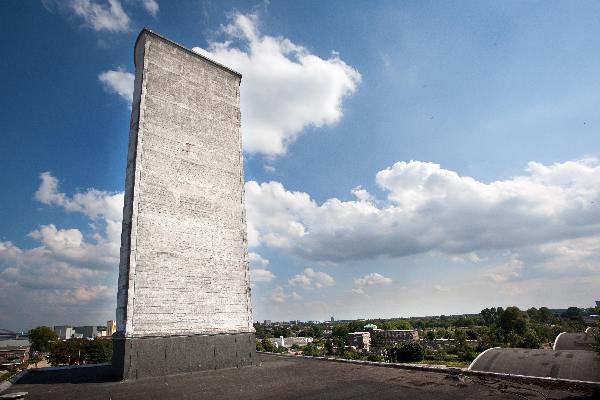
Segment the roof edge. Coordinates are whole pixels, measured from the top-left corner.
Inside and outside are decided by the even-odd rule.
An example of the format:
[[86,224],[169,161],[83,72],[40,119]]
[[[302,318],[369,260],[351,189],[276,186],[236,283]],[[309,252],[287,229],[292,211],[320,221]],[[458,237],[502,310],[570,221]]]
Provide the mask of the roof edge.
[[[158,38],[174,45],[188,53],[193,55],[214,65],[234,75],[238,76],[241,81],[242,74],[220,63],[190,49],[172,40],[167,38],[160,34],[146,27],[144,27],[140,32],[137,37],[134,45],[134,49],[136,48],[139,41],[143,34],[146,33],[154,36]],[[135,54],[134,56],[134,66],[135,64]]]

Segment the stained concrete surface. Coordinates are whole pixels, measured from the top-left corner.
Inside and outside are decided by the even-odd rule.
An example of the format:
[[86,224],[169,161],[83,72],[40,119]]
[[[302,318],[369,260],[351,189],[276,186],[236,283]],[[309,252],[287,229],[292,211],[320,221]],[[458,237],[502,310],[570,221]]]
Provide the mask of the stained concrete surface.
[[573,380],[600,382],[600,354],[591,351],[579,350],[566,350],[558,351],[535,349],[505,348],[495,348],[487,351],[475,360],[470,369],[474,371],[490,372],[539,377],[546,377]]
[[119,338],[113,335],[113,364],[116,376],[126,380],[204,370],[246,366],[254,364],[256,355],[256,339],[253,333],[200,335],[142,338]]
[[592,351],[593,337],[591,333],[583,333],[585,332],[577,333],[565,333],[558,335],[554,345],[554,350],[587,350]]
[[127,382],[116,382],[111,380],[110,369],[106,367],[75,369],[59,371],[33,371],[11,388],[8,392],[28,391],[27,399],[207,399],[213,400],[226,399],[370,399],[582,399],[593,399],[593,395],[563,390],[551,390],[532,385],[518,384],[497,379],[488,379],[466,376],[462,380],[452,379],[441,373],[434,373],[297,358],[284,358],[258,354],[258,366],[205,371]]
[[242,150],[240,127],[240,75],[217,64],[145,28],[139,35],[134,52],[136,69],[127,165],[117,305],[117,325],[126,337],[136,337],[253,332],[251,313],[244,199]]

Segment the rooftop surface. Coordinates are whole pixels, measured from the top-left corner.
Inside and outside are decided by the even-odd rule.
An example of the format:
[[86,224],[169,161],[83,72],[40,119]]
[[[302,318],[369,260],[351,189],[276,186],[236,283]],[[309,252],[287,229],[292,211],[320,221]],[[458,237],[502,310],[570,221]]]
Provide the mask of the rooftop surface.
[[209,399],[318,399],[491,399],[590,399],[594,398],[580,393],[563,390],[552,390],[532,385],[520,384],[491,378],[469,377],[459,380],[440,373],[377,367],[300,358],[288,358],[258,354],[259,365],[250,367],[207,371],[117,383],[111,379],[110,367],[106,366],[57,370],[45,370],[32,371],[4,393],[29,391],[27,399]]

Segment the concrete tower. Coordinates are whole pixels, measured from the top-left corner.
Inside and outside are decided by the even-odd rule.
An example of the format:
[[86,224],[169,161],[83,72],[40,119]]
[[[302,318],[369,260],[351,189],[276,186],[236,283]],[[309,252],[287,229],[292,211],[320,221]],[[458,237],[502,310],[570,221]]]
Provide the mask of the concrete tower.
[[243,172],[240,127],[240,74],[162,37],[144,28],[135,43],[134,58],[136,68],[127,164],[117,304],[117,332],[114,336],[113,366],[121,379],[132,379],[205,369],[249,365],[255,361],[255,341],[252,327],[243,184]]

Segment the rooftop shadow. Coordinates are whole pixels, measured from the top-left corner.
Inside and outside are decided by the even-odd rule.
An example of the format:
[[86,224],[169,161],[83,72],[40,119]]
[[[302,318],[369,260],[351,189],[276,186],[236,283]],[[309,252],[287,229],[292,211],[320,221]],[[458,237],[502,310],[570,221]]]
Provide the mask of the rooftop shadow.
[[65,383],[76,384],[92,383],[113,382],[118,381],[110,365],[101,365],[97,366],[87,366],[58,369],[33,369],[15,383],[15,386],[30,384],[61,384]]

